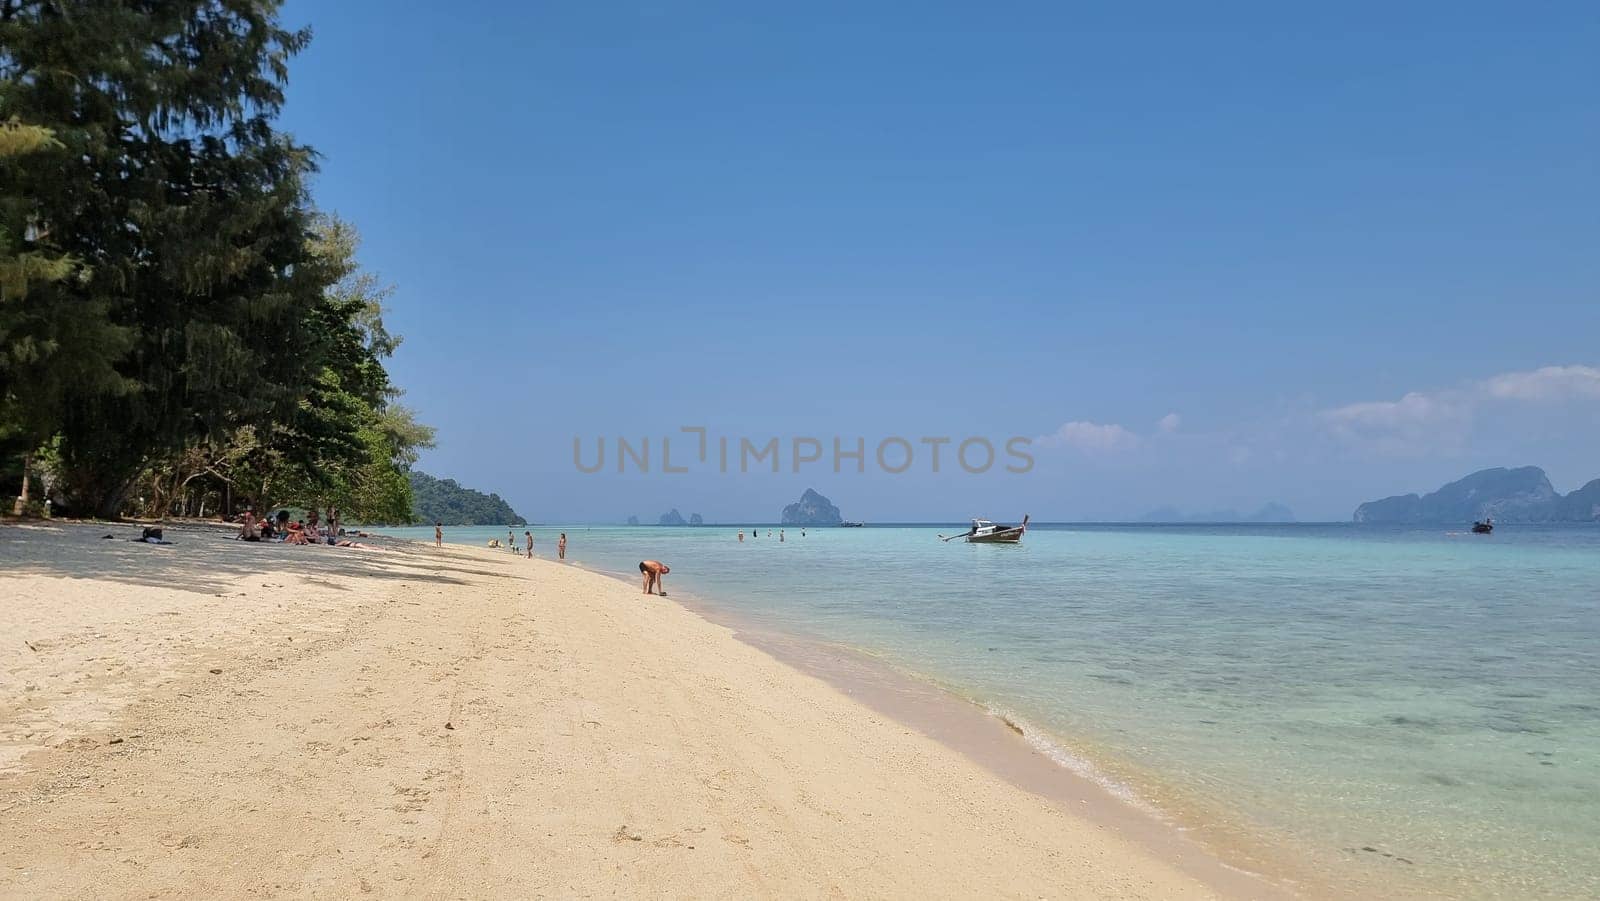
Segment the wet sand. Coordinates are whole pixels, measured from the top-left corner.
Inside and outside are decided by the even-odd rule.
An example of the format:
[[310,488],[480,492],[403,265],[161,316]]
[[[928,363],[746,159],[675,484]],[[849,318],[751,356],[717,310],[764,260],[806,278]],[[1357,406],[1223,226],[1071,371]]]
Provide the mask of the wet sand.
[[0,635],[0,767],[0,897],[340,896],[565,897],[588,895],[711,897],[1270,897],[1277,893],[1243,875],[1234,880],[1192,847],[1154,845],[1136,826],[1086,814],[1101,799],[1060,795],[959,752],[938,722],[886,717],[884,708],[767,653],[685,607],[594,572],[485,550],[397,543],[375,551],[242,544],[204,527],[168,529],[169,548],[98,537],[137,533],[129,526],[0,526]]

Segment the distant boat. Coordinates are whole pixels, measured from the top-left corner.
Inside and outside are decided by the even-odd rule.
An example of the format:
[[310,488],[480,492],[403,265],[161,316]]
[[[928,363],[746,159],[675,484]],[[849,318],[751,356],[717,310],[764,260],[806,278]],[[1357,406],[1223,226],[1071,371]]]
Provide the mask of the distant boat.
[[1487,520],[1474,522],[1470,530],[1476,534],[1492,534],[1494,526],[1491,519],[1485,519]]
[[859,528],[864,526],[864,522],[854,521],[841,521],[838,525],[841,527]]
[[1026,530],[1030,517],[1026,514],[1020,526],[999,525],[987,520],[973,519],[969,531],[950,536],[939,536],[942,541],[949,541],[960,537],[969,543],[1019,543]]

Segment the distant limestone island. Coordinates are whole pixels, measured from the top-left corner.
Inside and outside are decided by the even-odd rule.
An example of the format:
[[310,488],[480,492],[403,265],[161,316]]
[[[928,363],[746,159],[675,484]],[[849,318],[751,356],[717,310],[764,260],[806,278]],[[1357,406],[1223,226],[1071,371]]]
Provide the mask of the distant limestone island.
[[1600,478],[1567,495],[1556,492],[1544,471],[1535,465],[1513,469],[1497,468],[1481,470],[1425,495],[1410,494],[1394,496],[1361,504],[1352,517],[1357,523],[1454,524],[1469,523],[1488,518],[1504,523],[1589,522],[1600,520]]
[[780,521],[783,525],[816,526],[839,525],[843,520],[840,510],[827,498],[813,489],[807,489],[798,501],[783,508]]
[[[704,525],[703,517],[698,513],[691,514],[687,521],[683,517],[677,509],[673,509],[659,517],[657,524],[661,526],[699,526]],[[630,517],[629,525],[637,525],[636,517]]]
[[[839,510],[828,499],[812,489],[807,489],[798,502],[784,507],[781,516],[781,523],[785,525],[817,526],[822,525],[839,525],[843,520]],[[676,507],[658,517],[657,526],[703,526],[705,522],[701,514],[693,513],[686,519]],[[641,524],[638,516],[629,516],[626,521],[628,526],[637,526]]]
[[1240,524],[1263,523],[1295,523],[1296,519],[1292,510],[1280,503],[1268,503],[1253,513],[1243,514],[1231,509],[1225,509],[1187,515],[1175,507],[1167,506],[1159,508],[1141,516],[1139,521],[1145,523]]
[[413,512],[416,520],[427,523],[439,522],[452,526],[503,525],[526,525],[526,520],[515,512],[510,505],[496,494],[488,494],[462,486],[452,479],[440,479],[416,470],[411,470],[408,474],[413,496]]

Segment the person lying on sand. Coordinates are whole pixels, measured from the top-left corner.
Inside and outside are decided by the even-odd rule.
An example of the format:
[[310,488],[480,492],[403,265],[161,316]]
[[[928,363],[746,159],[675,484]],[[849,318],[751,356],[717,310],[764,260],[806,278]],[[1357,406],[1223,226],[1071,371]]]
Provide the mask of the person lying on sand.
[[142,529],[140,538],[130,540],[141,543],[168,545],[173,543],[164,539],[161,527],[146,527]]
[[640,563],[639,568],[643,576],[644,593],[651,594],[653,587],[660,596],[666,596],[663,579],[664,575],[670,572],[670,567],[658,561],[648,560]]

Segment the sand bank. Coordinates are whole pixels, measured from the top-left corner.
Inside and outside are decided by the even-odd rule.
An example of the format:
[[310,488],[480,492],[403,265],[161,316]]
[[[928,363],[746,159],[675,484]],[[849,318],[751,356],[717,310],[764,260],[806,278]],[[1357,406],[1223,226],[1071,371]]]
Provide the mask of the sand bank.
[[0,897],[352,896],[364,893],[433,897],[995,897],[1204,898],[1253,892],[1202,881],[1190,867],[1055,799],[1027,791],[937,740],[736,639],[730,629],[612,578],[504,552],[398,544],[375,551],[239,544],[210,529],[169,529],[170,548],[100,538],[134,529],[91,524],[0,528],[0,879]]

